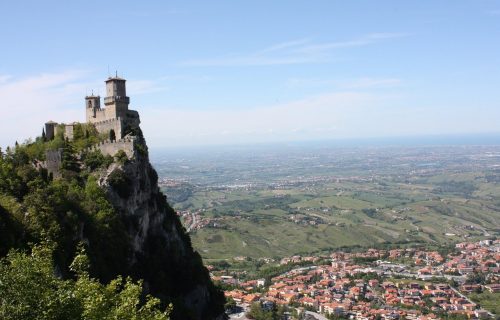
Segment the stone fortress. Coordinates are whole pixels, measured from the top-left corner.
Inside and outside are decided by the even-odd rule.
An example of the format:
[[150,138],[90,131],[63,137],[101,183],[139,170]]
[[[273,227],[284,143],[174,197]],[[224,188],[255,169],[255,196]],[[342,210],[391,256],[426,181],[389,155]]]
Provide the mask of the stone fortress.
[[[117,76],[110,77],[105,81],[106,85],[106,97],[104,97],[104,102],[105,108],[101,108],[101,97],[92,95],[85,97],[86,118],[86,122],[94,125],[98,133],[109,135],[109,140],[112,141],[123,139],[126,132],[139,127],[140,121],[138,112],[133,110],[129,110],[130,99],[126,94],[126,80]],[[64,124],[60,124],[50,121],[45,124],[46,139],[52,140],[57,130],[63,130],[64,136],[71,140],[73,137],[74,126],[79,123]]]
[[[129,158],[133,156],[135,138],[133,134],[127,134],[139,128],[140,120],[138,112],[134,110],[129,110],[130,99],[126,94],[126,80],[117,76],[110,77],[105,81],[106,85],[106,97],[104,97],[104,103],[105,107],[101,109],[101,100],[100,96],[91,95],[85,97],[86,123],[93,125],[98,133],[107,137],[108,139],[90,148],[94,150],[99,149],[103,155],[109,155],[114,156],[119,150],[123,150]],[[72,140],[75,126],[79,124],[78,122],[67,124],[48,121],[45,125],[45,134],[47,140],[52,140],[60,130],[66,139]],[[48,171],[54,175],[54,177],[58,177],[62,158],[62,150],[52,150],[46,152],[46,160],[44,164]]]

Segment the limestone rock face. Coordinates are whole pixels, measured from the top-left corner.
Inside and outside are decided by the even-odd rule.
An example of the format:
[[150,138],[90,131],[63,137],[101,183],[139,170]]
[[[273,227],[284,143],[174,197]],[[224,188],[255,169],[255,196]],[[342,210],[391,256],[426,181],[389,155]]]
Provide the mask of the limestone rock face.
[[[141,138],[136,141],[133,157],[123,163],[113,163],[106,172],[101,173],[98,182],[106,191],[108,198],[118,212],[127,232],[129,253],[127,259],[126,273],[135,278],[144,279],[145,288],[151,293],[165,301],[173,301],[174,305],[173,319],[204,319],[225,319],[223,307],[224,299],[222,293],[214,287],[198,253],[193,250],[190,239],[174,211],[168,204],[166,198],[158,188],[158,175],[149,162],[145,141]],[[120,177],[121,184],[114,183],[115,177]]]

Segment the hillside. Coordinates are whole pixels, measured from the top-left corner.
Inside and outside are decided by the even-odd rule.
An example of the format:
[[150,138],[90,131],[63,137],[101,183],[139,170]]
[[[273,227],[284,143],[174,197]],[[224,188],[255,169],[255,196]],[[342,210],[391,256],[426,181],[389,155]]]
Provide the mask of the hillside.
[[[119,276],[130,276],[136,280],[143,279],[145,292],[160,298],[164,306],[173,302],[172,319],[214,319],[223,317],[224,296],[212,283],[199,255],[193,250],[190,240],[173,209],[168,205],[166,198],[159,190],[157,183],[158,176],[149,162],[147,147],[140,129],[128,133],[131,149],[118,152],[114,155],[103,155],[100,149],[88,149],[98,143],[103,143],[103,136],[96,133],[92,125],[77,125],[74,137],[71,141],[59,133],[50,141],[43,136],[8,149],[0,154],[0,256],[5,256],[11,249],[30,250],[33,244],[49,241],[55,244],[54,253],[55,272],[62,278],[73,278],[74,274],[69,267],[76,255],[78,244],[84,244],[90,263],[90,275],[105,283]],[[60,168],[56,174],[47,170],[46,156],[50,150],[60,152],[61,156]]]

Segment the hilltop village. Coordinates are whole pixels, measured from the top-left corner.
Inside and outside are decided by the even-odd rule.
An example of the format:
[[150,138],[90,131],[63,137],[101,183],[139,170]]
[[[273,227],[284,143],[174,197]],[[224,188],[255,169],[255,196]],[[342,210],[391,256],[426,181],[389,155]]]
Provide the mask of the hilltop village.
[[307,319],[332,319],[345,318],[366,320],[371,319],[439,319],[454,316],[460,319],[496,318],[490,310],[496,307],[500,293],[500,241],[484,240],[476,243],[459,243],[448,255],[443,255],[439,252],[412,248],[388,250],[371,249],[357,253],[335,252],[328,256],[295,256],[282,259],[279,264],[290,271],[269,278],[240,280],[245,275],[224,271],[212,266],[212,278],[228,287],[226,297],[236,303],[232,319],[245,319],[245,312],[249,312],[251,318],[252,310],[259,308],[264,311],[279,307],[284,308],[283,319],[296,319],[300,314]]

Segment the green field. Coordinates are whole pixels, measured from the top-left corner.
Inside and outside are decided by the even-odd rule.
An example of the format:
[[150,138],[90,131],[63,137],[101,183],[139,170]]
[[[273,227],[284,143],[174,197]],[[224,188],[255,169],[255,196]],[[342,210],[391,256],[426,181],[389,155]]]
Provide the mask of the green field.
[[469,298],[480,305],[483,308],[497,315],[500,315],[500,293],[481,292],[483,293],[474,293],[469,295]]
[[[197,212],[199,219],[207,219],[214,222],[191,232],[193,244],[205,259],[225,259],[237,256],[262,257],[277,257],[333,250],[341,247],[398,245],[410,243],[448,244],[461,241],[492,237],[498,237],[500,226],[500,170],[496,168],[497,159],[489,157],[479,165],[473,161],[464,161],[465,157],[477,157],[482,150],[450,149],[440,156],[441,149],[433,149],[430,155],[442,159],[432,167],[419,168],[424,156],[417,152],[411,153],[411,158],[395,151],[392,156],[381,153],[375,155],[386,159],[368,167],[364,162],[345,161],[336,167],[323,160],[316,160],[321,163],[309,169],[290,160],[287,166],[280,165],[282,172],[274,172],[263,168],[271,164],[260,161],[237,170],[238,162],[216,167],[221,176],[211,176],[217,180],[194,184],[180,183],[178,187],[169,187],[164,190],[176,209]],[[189,196],[180,197],[176,191],[190,189]],[[369,161],[373,153],[361,155]],[[205,177],[200,174],[199,181],[204,181]]]
[[254,257],[269,257],[328,250],[346,246],[372,246],[384,243],[423,242],[440,243],[449,243],[486,235],[496,235],[499,228],[500,212],[495,201],[477,197],[469,199],[451,194],[437,194],[431,185],[410,186],[397,184],[382,190],[376,185],[363,183],[358,186],[361,191],[356,191],[356,184],[349,183],[351,191],[345,191],[339,194],[344,188],[340,186],[322,189],[318,187],[313,193],[305,190],[295,189],[250,191],[242,190],[225,193],[207,191],[196,193],[187,202],[176,205],[193,210],[204,208],[206,217],[215,217],[219,219],[218,227],[206,227],[192,233],[193,244],[207,258],[230,258],[238,255]]

